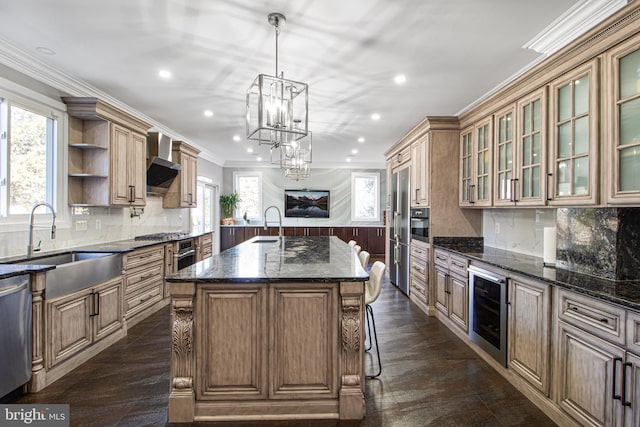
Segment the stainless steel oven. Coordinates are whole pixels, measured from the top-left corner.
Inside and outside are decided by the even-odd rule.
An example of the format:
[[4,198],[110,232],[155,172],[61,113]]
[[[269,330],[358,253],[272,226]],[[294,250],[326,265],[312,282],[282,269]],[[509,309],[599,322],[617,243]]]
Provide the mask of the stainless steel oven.
[[468,268],[469,276],[469,338],[506,368],[507,362],[507,278],[501,275],[481,269],[472,265]]
[[175,265],[177,265],[177,269],[180,270],[193,264],[196,262],[195,253],[195,246],[194,239],[185,239],[177,242],[177,249],[175,253],[176,260]]
[[410,223],[411,229],[411,238],[414,239],[423,241],[428,243],[429,239],[429,208],[412,208],[411,211]]

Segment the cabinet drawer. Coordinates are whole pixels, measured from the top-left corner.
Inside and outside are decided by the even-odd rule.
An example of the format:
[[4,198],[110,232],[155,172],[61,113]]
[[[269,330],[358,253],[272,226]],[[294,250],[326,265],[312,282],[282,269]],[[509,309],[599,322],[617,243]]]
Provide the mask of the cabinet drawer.
[[449,262],[450,256],[448,252],[439,249],[435,249],[434,254],[434,260],[435,264],[440,265],[448,269],[449,267]]
[[627,314],[627,324],[626,328],[627,340],[627,349],[633,352],[638,355],[640,355],[640,313],[636,312],[628,311]]
[[411,258],[410,267],[410,274],[415,276],[421,280],[426,282],[426,277],[428,272],[425,261],[418,259]]
[[427,300],[426,283],[418,278],[413,274],[410,279],[411,289],[411,293],[412,297],[416,297],[424,303],[426,304]]
[[412,240],[411,247],[411,255],[412,259],[413,257],[421,259],[427,262],[429,250],[427,246],[416,242],[418,242],[414,240]]
[[151,283],[163,282],[163,264],[156,264],[146,268],[132,271],[127,273],[125,289],[125,295],[138,292],[140,288],[147,286]]
[[450,273],[459,275],[466,278],[468,274],[467,270],[468,266],[468,261],[466,258],[460,257],[454,255],[450,255]]
[[141,290],[141,292],[130,295],[125,298],[125,313],[128,318],[142,311],[146,308],[162,300],[163,298],[163,286],[162,282],[157,284],[153,284]]
[[392,168],[394,168],[407,162],[411,160],[411,146],[409,145],[401,150],[397,153],[389,158],[389,162]]
[[126,255],[125,270],[131,269],[142,266],[148,265],[156,261],[164,262],[164,245],[160,245],[138,250],[130,253]]
[[576,326],[608,341],[624,346],[626,339],[626,314],[625,310],[616,306],[595,300],[589,297],[558,289],[558,315],[559,319]]

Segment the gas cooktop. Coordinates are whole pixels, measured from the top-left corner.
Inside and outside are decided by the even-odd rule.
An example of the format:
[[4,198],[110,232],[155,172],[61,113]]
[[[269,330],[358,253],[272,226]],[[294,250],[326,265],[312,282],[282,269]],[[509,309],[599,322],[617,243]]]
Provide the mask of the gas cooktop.
[[192,234],[188,232],[166,232],[164,233],[158,233],[146,235],[136,236],[135,240],[168,241],[184,239]]

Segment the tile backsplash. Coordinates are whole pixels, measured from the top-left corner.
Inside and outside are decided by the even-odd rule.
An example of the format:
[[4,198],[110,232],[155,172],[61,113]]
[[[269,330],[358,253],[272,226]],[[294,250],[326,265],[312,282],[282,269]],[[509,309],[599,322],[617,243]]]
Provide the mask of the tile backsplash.
[[483,230],[484,244],[491,247],[524,254],[541,257],[543,256],[543,239],[544,227],[556,227],[556,209],[525,209],[521,208],[507,209],[483,209]]

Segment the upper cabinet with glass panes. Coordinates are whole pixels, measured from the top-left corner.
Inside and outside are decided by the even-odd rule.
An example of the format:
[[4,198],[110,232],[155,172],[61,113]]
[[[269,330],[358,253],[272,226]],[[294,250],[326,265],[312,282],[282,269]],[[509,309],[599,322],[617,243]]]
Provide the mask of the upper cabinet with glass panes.
[[599,158],[598,147],[599,135],[598,130],[599,104],[598,83],[598,63],[596,59],[555,80],[550,86],[550,113],[552,122],[549,147],[551,151],[549,176],[550,187],[548,191],[550,205],[589,205],[598,203],[598,162]]
[[486,207],[492,204],[492,172],[493,158],[492,116],[476,123],[474,127],[461,131],[460,150],[461,156],[459,180],[459,206],[464,207]]
[[606,57],[611,77],[609,89],[610,93],[609,116],[610,129],[609,136],[608,189],[608,202],[614,204],[636,204],[640,203],[640,47],[640,36],[636,36],[609,52]]

